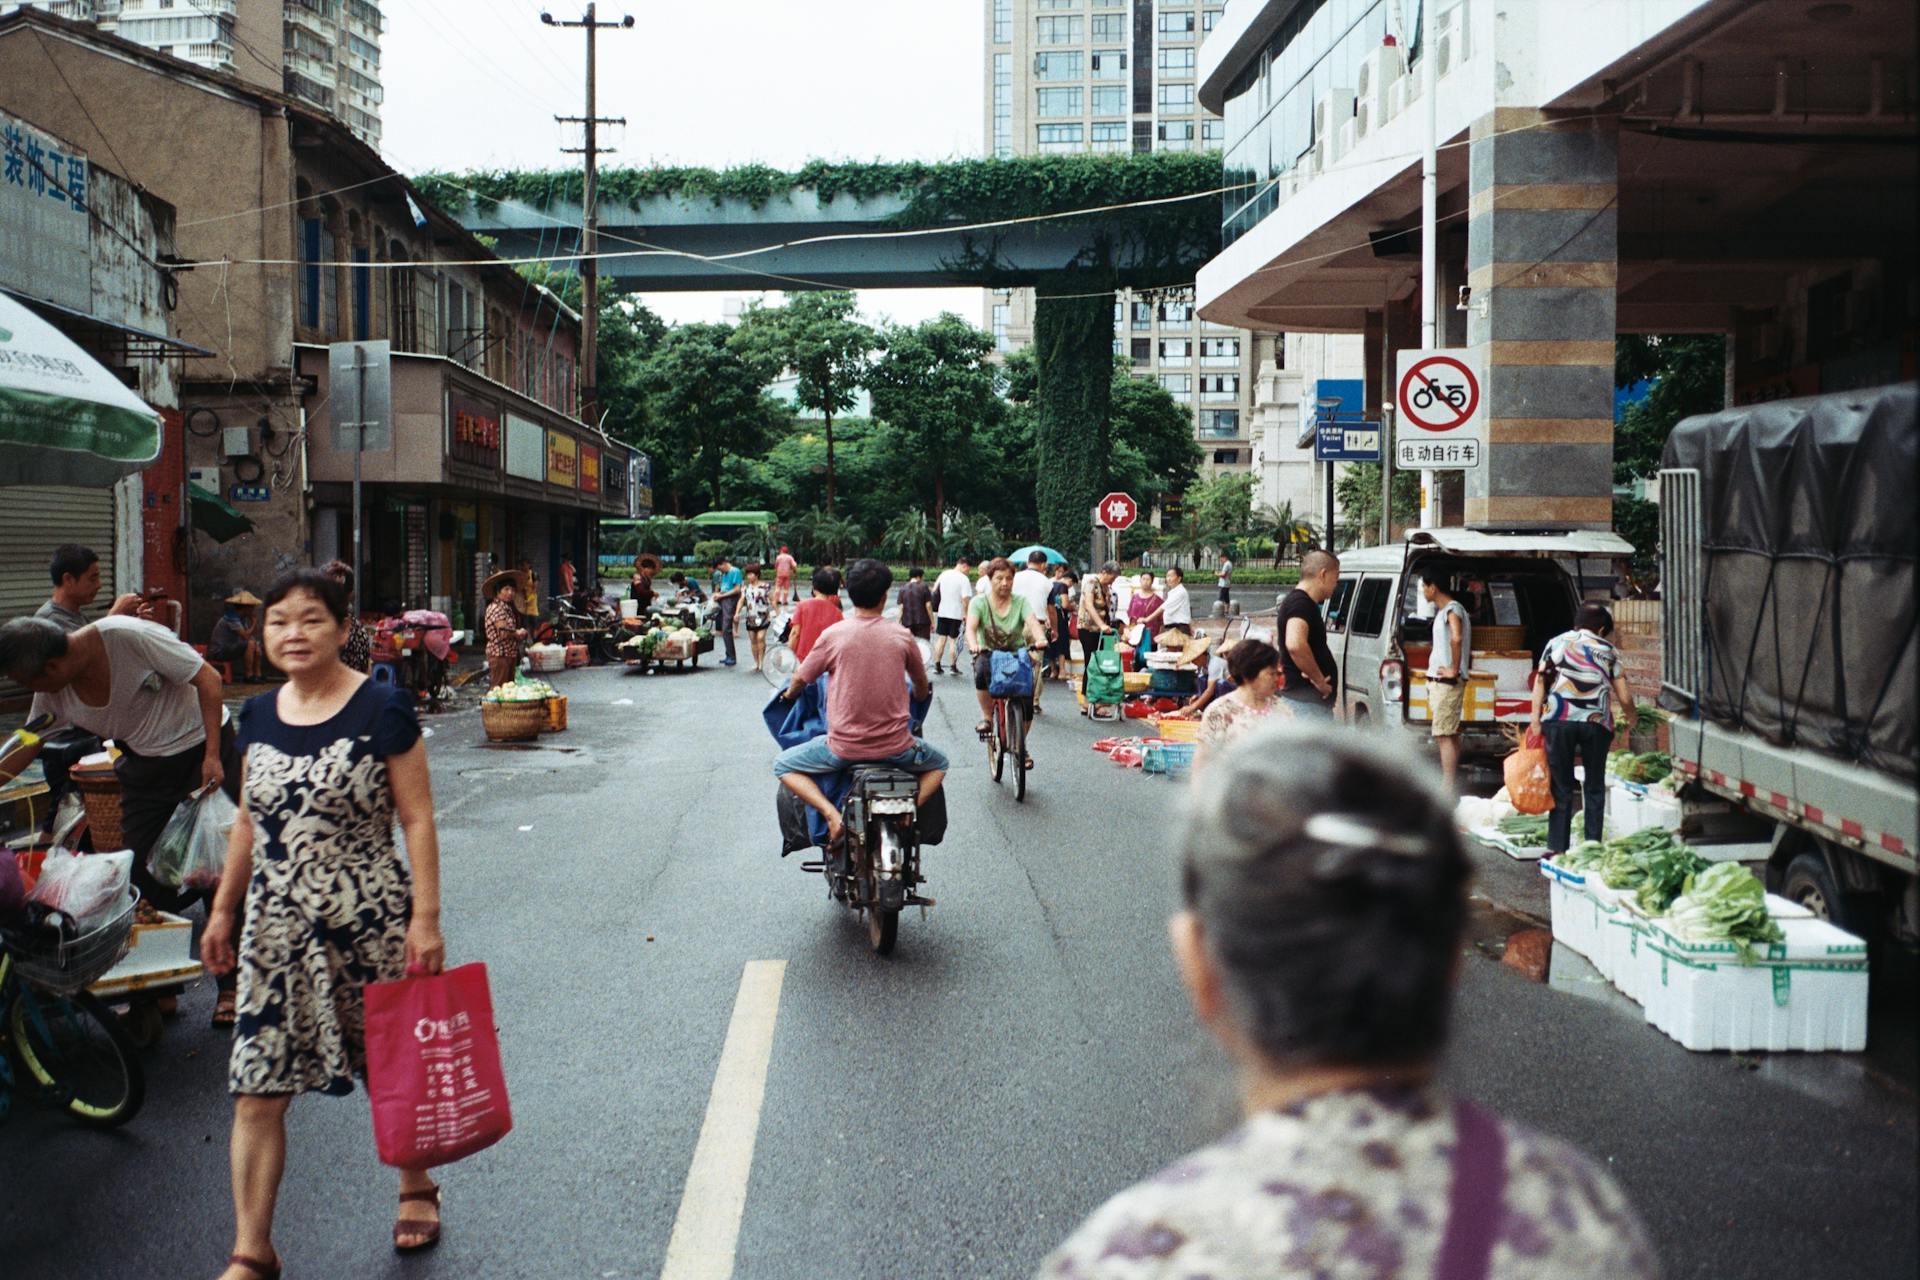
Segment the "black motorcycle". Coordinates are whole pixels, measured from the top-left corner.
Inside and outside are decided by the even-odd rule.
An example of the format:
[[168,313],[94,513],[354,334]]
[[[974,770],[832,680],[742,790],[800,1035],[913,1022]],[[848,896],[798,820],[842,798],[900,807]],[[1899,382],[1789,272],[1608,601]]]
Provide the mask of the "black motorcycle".
[[[856,766],[839,806],[845,834],[842,849],[823,849],[821,860],[802,862],[802,869],[825,875],[831,897],[863,917],[873,952],[886,956],[894,950],[900,912],[915,905],[924,911],[936,903],[917,891],[922,882],[920,853],[923,846],[936,845],[943,839],[947,820],[943,788],[916,811],[917,775],[884,765]],[[809,807],[782,786],[777,801],[783,836],[783,855],[815,845],[808,824]]]

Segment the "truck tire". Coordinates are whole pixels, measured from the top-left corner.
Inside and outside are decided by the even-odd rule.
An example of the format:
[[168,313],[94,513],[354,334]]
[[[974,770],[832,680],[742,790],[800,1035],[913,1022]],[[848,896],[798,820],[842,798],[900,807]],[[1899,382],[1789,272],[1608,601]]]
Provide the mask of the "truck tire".
[[1859,937],[1867,937],[1873,925],[1859,895],[1850,895],[1842,890],[1823,851],[1811,850],[1797,855],[1788,864],[1781,886],[1781,895],[1811,911],[1815,916]]

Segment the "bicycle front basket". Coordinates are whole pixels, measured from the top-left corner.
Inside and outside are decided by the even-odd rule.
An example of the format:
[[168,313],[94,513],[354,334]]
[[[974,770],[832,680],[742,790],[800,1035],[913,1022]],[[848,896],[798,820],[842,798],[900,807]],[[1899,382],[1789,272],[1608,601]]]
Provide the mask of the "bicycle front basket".
[[86,934],[69,941],[48,941],[35,931],[9,930],[0,935],[0,942],[13,957],[13,969],[27,985],[56,996],[71,996],[89,985],[115,966],[127,952],[139,891],[130,887],[124,904],[111,918]]

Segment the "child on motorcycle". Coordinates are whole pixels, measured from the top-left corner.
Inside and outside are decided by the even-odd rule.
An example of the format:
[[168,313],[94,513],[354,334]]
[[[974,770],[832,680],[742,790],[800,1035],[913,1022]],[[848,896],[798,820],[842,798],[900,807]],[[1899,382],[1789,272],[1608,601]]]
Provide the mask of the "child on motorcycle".
[[819,785],[815,775],[829,775],[861,763],[883,764],[920,775],[916,803],[924,805],[941,784],[949,762],[942,751],[912,734],[906,684],[916,699],[930,697],[931,687],[922,658],[911,634],[882,616],[892,582],[891,570],[878,560],[862,559],[847,568],[846,587],[854,607],[854,615],[823,631],[781,697],[790,702],[823,673],[834,674],[827,688],[827,733],[781,752],[773,766],[780,783],[822,815],[829,829],[829,846],[839,845],[844,830],[840,815]]

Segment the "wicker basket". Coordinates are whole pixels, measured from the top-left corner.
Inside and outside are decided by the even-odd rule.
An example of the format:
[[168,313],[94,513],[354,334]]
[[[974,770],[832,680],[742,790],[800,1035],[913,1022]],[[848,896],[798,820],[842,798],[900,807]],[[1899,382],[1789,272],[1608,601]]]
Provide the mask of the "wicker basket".
[[483,725],[489,740],[499,742],[525,741],[535,739],[548,724],[548,704],[545,700],[520,702],[482,702]]
[[556,695],[545,700],[546,715],[545,730],[551,732],[565,731],[568,727],[568,698],[564,695]]
[[70,773],[70,781],[81,796],[94,849],[99,852],[116,851],[125,847],[122,828],[122,801],[120,784],[112,769],[108,768],[73,769]]

